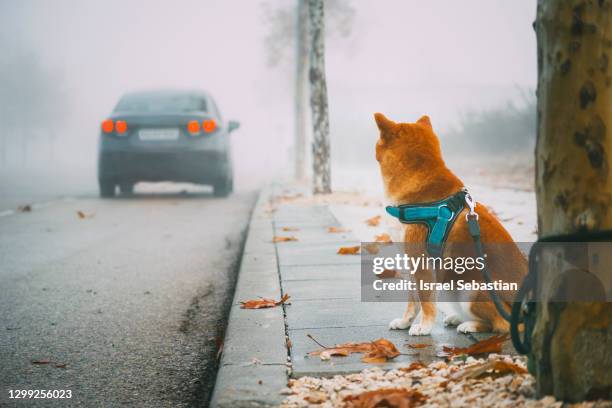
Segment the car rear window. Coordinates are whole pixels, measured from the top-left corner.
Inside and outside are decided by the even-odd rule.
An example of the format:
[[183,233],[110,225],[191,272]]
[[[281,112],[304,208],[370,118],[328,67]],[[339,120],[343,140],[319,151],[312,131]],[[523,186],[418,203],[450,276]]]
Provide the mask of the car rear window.
[[116,112],[158,113],[177,112],[207,112],[207,105],[205,99],[199,96],[180,94],[138,94],[124,96],[119,102],[115,109]]

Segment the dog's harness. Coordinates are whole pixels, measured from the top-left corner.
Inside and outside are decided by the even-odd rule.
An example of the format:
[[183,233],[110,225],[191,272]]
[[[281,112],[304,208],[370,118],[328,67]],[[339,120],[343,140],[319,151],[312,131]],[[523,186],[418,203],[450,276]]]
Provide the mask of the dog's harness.
[[[387,206],[386,211],[391,215],[408,224],[419,223],[424,224],[428,227],[427,250],[430,256],[438,257],[442,255],[445,243],[449,233],[459,213],[467,206],[466,220],[469,232],[474,242],[476,252],[479,257],[485,257],[477,214],[474,210],[476,205],[466,188],[462,188],[462,190],[444,199],[429,203],[407,204],[396,206]],[[496,308],[501,316],[510,323],[510,332],[513,344],[518,352],[522,354],[528,353],[530,349],[530,340],[528,334],[521,338],[519,328],[521,324],[525,324],[525,332],[532,333],[534,322],[533,318],[534,302],[523,304],[528,292],[533,290],[535,280],[531,271],[535,270],[531,254],[530,254],[530,273],[522,285],[512,305],[511,312],[507,311],[500,297],[493,288],[489,289],[489,293]],[[492,279],[485,262],[482,272],[485,282],[491,283]]]
[[399,219],[400,222],[407,224],[424,224],[428,227],[427,246],[427,250],[430,256],[437,257],[441,256],[449,233],[458,216],[467,204],[470,210],[469,214],[477,214],[474,212],[475,204],[465,187],[461,191],[441,200],[429,203],[405,204],[397,206],[387,206],[386,211],[391,215]]

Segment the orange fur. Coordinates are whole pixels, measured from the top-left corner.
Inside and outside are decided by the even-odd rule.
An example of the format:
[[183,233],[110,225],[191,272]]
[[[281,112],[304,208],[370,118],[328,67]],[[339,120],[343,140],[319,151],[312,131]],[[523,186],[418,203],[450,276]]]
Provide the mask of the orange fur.
[[[395,123],[380,113],[374,115],[381,134],[376,146],[376,158],[379,164],[387,198],[395,205],[436,201],[454,194],[464,186],[461,180],[448,168],[443,160],[439,141],[433,130],[429,117],[423,116],[415,123]],[[497,219],[484,205],[477,203],[482,240],[488,255],[487,264],[493,279],[499,278],[508,281],[518,282],[527,274],[527,262],[507,231]],[[470,300],[469,312],[474,318],[466,328],[472,327],[469,331],[492,330],[502,332],[508,331],[508,325],[498,313],[486,292],[480,292]],[[428,334],[431,326],[436,317],[436,308],[431,306],[435,300],[430,292],[418,292],[420,308],[415,304],[409,304],[401,324],[396,324],[394,328],[406,328],[413,323],[417,309],[421,310],[421,321],[411,329],[411,334]],[[458,217],[447,239],[445,256],[475,256],[471,245],[462,245],[453,247],[453,243],[469,243],[473,242],[468,230],[466,221],[462,212]],[[411,244],[420,243],[424,245],[427,234],[427,227],[416,224],[404,224],[404,241]],[[458,279],[483,281],[481,271],[473,270],[460,275],[451,271],[441,276],[435,276],[437,282]],[[422,270],[416,273],[417,279],[434,280],[433,271]],[[502,248],[487,243],[506,243]],[[456,324],[451,317],[448,324]]]

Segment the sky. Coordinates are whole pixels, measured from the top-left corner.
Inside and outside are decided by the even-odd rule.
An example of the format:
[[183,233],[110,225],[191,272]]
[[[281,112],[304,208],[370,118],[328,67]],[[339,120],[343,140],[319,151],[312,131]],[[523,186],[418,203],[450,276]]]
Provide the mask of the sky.
[[[215,97],[225,118],[239,120],[243,125],[232,137],[238,185],[254,185],[290,171],[293,138],[292,109],[292,84],[295,61],[290,56],[274,68],[267,64],[265,38],[271,28],[263,8],[293,8],[294,0],[177,0],[170,2],[135,0],[126,1],[108,0],[0,0],[0,43],[4,55],[33,54],[42,70],[50,72],[64,94],[58,102],[63,108],[57,131],[61,151],[57,157],[68,166],[79,166],[94,175],[96,143],[99,125],[125,91],[137,89],[176,87],[207,89]],[[372,118],[373,112],[382,111],[395,120],[413,121],[423,114],[429,114],[436,130],[441,132],[455,125],[460,115],[468,111],[500,106],[517,97],[519,89],[534,90],[536,81],[536,51],[535,36],[531,25],[535,15],[535,0],[508,1],[496,0],[439,1],[389,0],[352,0],[351,4],[355,12],[350,35],[346,38],[328,37],[326,60],[333,158],[340,156],[342,145],[353,137],[373,146],[377,134]]]

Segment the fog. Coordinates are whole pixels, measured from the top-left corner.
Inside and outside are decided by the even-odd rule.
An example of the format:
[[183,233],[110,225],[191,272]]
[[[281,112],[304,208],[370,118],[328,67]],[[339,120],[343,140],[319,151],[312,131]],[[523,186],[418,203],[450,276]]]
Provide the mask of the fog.
[[[2,195],[15,188],[33,191],[53,187],[66,194],[96,192],[96,146],[99,126],[124,92],[137,89],[178,87],[207,89],[216,99],[225,119],[239,120],[243,126],[231,136],[237,189],[253,188],[269,180],[292,174],[294,54],[290,49],[276,66],[269,65],[269,46],[265,42],[275,23],[269,19],[270,10],[286,9],[290,19],[295,2],[287,0],[267,1],[178,0],[173,2],[136,1],[0,0],[0,76],[1,188]],[[470,112],[504,108],[511,100],[520,107],[525,93],[534,92],[536,77],[535,36],[531,25],[535,14],[535,1],[510,2],[489,0],[420,2],[355,0],[346,2],[353,12],[347,36],[334,35],[330,26],[326,53],[333,168],[374,167],[373,146],[377,136],[371,113],[381,111],[396,120],[412,121],[427,113],[443,140],[447,134],[461,134],[462,120]],[[341,185],[341,169],[334,177],[334,184]]]

